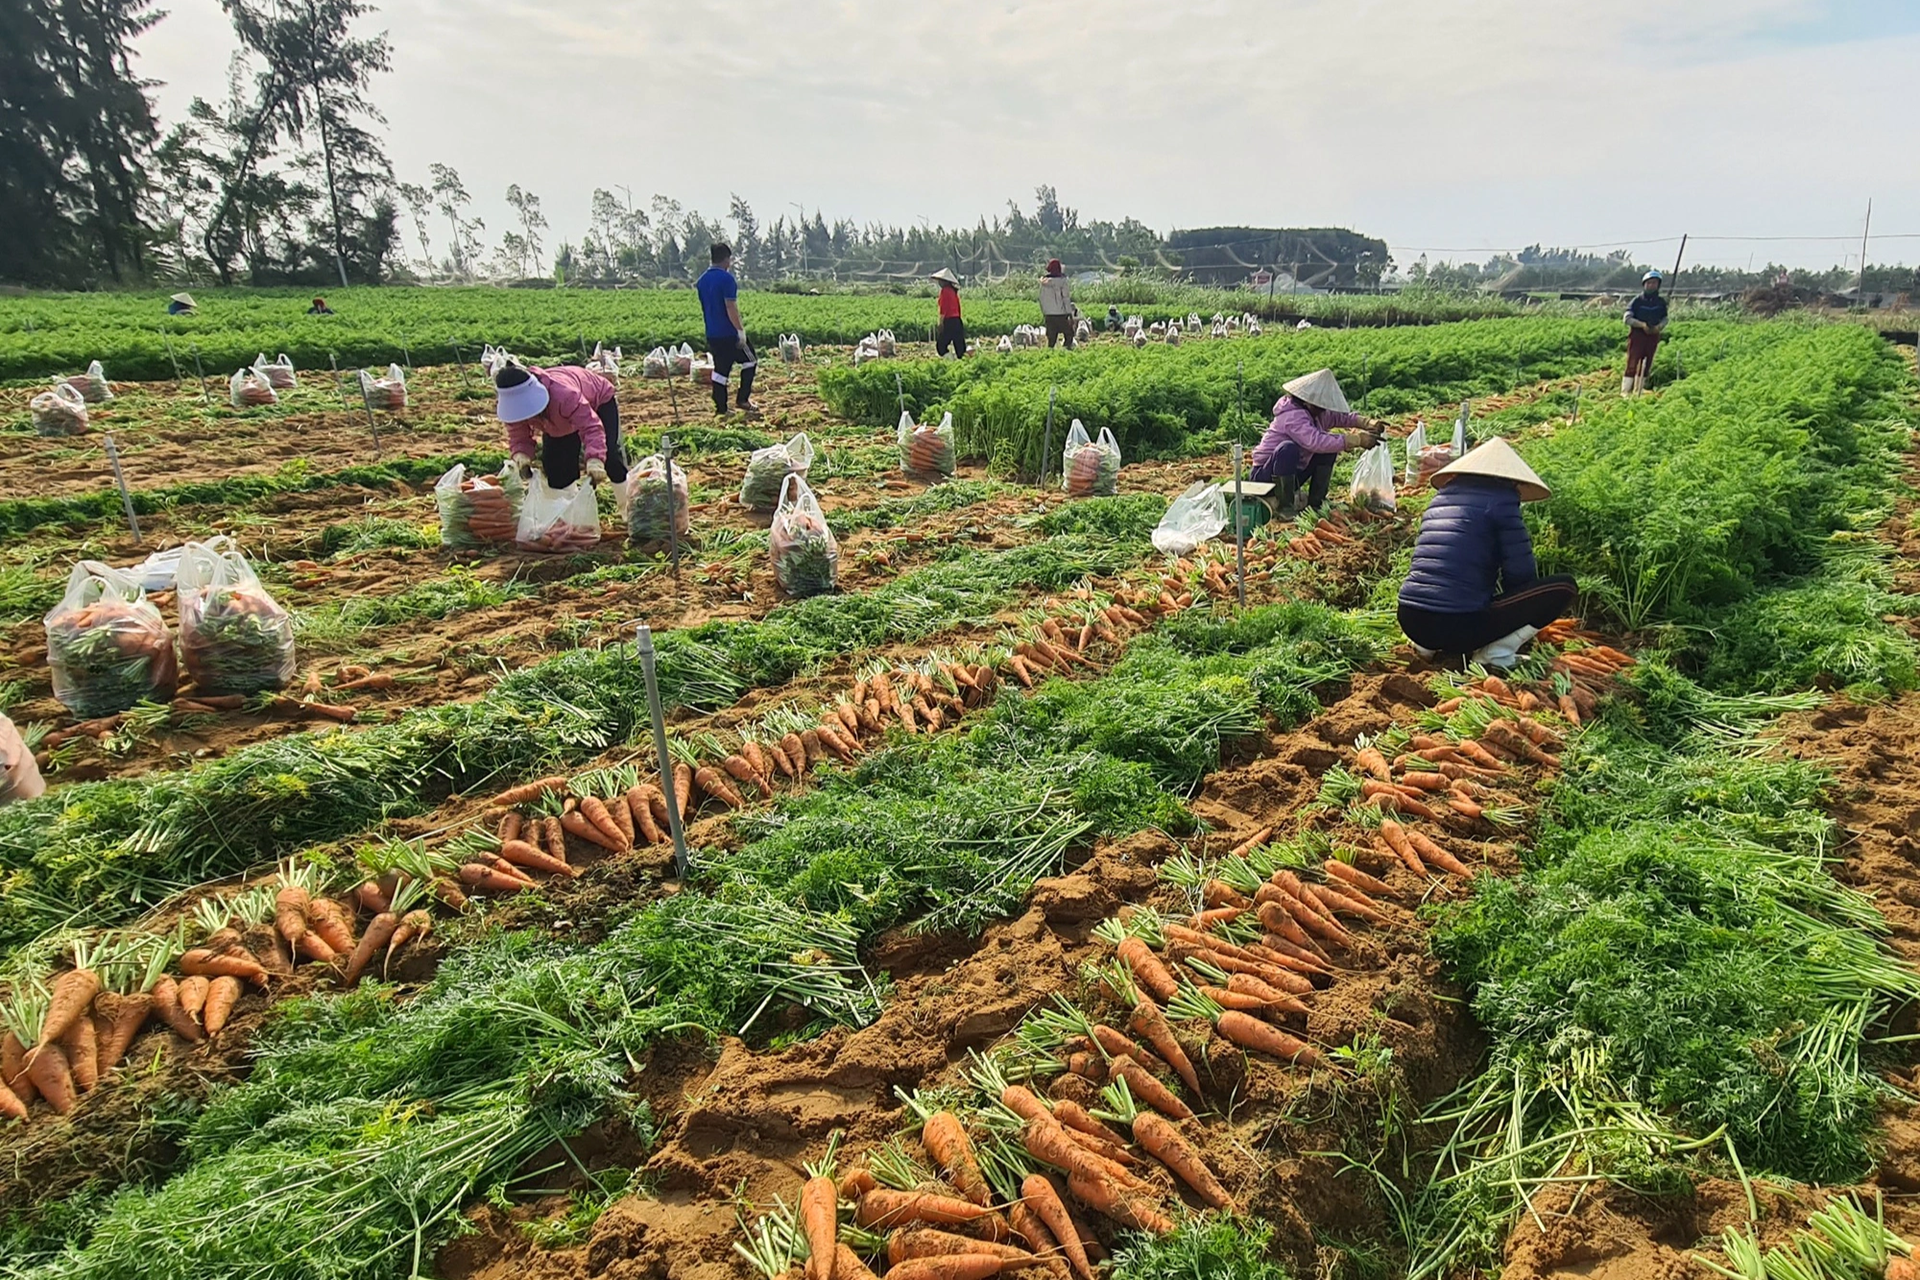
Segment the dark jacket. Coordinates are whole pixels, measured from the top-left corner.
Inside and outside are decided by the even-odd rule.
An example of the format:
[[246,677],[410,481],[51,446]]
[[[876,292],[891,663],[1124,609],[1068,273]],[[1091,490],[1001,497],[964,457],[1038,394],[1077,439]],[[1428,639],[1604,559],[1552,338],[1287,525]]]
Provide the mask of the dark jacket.
[[1665,298],[1658,293],[1650,294],[1643,292],[1633,299],[1625,313],[1624,320],[1638,320],[1651,329],[1656,329],[1665,324],[1668,316],[1668,304]]
[[1531,542],[1522,517],[1518,489],[1510,482],[1463,475],[1436,493],[1423,516],[1408,575],[1399,592],[1400,604],[1441,613],[1472,613],[1487,608],[1496,594],[1507,594],[1531,583],[1537,576]]

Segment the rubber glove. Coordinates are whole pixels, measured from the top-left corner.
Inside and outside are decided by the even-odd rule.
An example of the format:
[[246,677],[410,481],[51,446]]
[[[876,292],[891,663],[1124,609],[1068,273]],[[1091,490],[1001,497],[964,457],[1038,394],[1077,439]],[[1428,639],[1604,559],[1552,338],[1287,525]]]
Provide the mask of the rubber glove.
[[595,483],[604,483],[608,480],[604,462],[599,459],[590,459],[586,464],[586,473]]
[[532,462],[528,455],[516,453],[511,456],[510,462],[522,482],[530,480],[532,473]]

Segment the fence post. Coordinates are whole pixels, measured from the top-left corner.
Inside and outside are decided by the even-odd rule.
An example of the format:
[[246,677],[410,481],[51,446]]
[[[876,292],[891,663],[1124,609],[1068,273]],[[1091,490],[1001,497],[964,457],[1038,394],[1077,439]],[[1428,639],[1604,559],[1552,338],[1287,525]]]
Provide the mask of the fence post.
[[1232,450],[1235,499],[1233,517],[1235,536],[1236,575],[1238,604],[1243,611],[1246,607],[1246,580],[1244,554],[1245,533],[1244,500],[1242,485],[1242,445],[1236,441]]
[[1057,386],[1049,386],[1049,402],[1043,438],[1043,448],[1039,473],[1039,487],[1045,487],[1051,452],[1051,433],[1054,421]]
[[123,505],[133,539],[137,546],[141,542],[141,536],[135,512],[133,500],[124,476],[116,445],[112,434],[110,430],[103,435],[103,444],[118,488],[123,501]]

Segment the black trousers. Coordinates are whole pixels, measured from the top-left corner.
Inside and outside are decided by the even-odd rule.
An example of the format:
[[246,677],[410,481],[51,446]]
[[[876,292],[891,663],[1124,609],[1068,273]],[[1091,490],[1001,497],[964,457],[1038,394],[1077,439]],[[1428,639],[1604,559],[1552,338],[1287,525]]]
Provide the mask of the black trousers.
[[944,356],[951,347],[959,357],[966,357],[968,350],[966,332],[963,320],[959,317],[949,317],[941,320],[936,336],[936,356]]
[[1323,507],[1327,501],[1332,475],[1338,458],[1337,454],[1308,455],[1306,465],[1295,471],[1282,470],[1273,466],[1274,459],[1252,469],[1249,478],[1255,482],[1274,483],[1279,486],[1275,498],[1283,512],[1291,510],[1297,496],[1299,484],[1304,481],[1308,484],[1307,504],[1316,509]]
[[1050,349],[1054,347],[1057,339],[1063,339],[1068,350],[1074,349],[1075,319],[1071,316],[1043,315],[1043,324],[1047,339],[1047,345]]
[[[543,435],[541,454],[542,471],[549,486],[564,489],[578,479],[583,469],[584,443],[577,432],[566,436]],[[607,451],[605,466],[609,480],[617,483],[626,480],[628,468],[619,432],[619,413],[617,399],[611,399],[594,410],[604,426]]]
[[1486,609],[1468,613],[1444,613],[1400,604],[1397,615],[1403,631],[1418,646],[1444,653],[1469,654],[1525,626],[1543,628],[1564,614],[1578,595],[1572,575],[1554,575],[1538,579],[1521,589],[1495,598]]
[[710,338],[711,353],[714,363],[711,379],[713,399],[718,413],[725,414],[727,410],[727,391],[735,365],[741,370],[736,404],[743,409],[749,407],[752,384],[757,366],[757,358],[750,345],[742,338]]

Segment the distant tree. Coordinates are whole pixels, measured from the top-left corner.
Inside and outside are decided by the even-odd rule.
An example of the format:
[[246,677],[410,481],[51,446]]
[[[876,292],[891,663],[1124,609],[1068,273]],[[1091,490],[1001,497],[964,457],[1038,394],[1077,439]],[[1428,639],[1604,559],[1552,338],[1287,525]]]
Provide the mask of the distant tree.
[[757,220],[747,202],[736,194],[730,197],[730,217],[734,225],[732,245],[743,270],[743,275],[757,276],[761,273],[763,248]]
[[542,243],[539,232],[548,228],[548,222],[541,210],[541,203],[538,196],[524,190],[517,184],[511,184],[506,193],[506,201],[520,219],[526,258],[532,262],[539,262],[542,254]]
[[449,263],[454,275],[461,278],[471,277],[476,267],[485,228],[482,219],[465,217],[464,212],[471,202],[471,198],[456,170],[444,164],[434,163],[428,167],[433,184],[431,190],[437,209],[448,218],[452,233]]
[[512,230],[503,233],[497,254],[494,270],[496,275],[526,278],[529,273],[529,244],[523,236]]
[[427,226],[427,216],[433,209],[433,193],[426,188],[414,183],[401,183],[396,188],[396,193],[406,206],[420,246],[422,261],[430,271],[433,260]]
[[146,83],[133,74],[129,60],[132,40],[160,19],[147,0],[0,0],[0,230],[0,279],[42,284],[77,284],[96,279],[120,280],[145,270],[143,208],[146,160],[159,135]]

